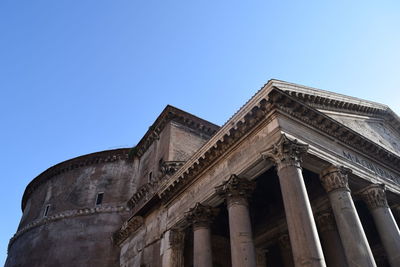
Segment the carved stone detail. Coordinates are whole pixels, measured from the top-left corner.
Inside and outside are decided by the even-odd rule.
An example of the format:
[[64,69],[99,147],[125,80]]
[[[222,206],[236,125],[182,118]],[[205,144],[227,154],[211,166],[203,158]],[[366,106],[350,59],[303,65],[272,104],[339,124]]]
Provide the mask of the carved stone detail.
[[279,246],[282,250],[291,250],[291,246],[290,239],[289,235],[286,233],[284,234],[283,234],[278,238],[278,242]]
[[247,206],[247,200],[251,195],[254,190],[256,185],[254,181],[250,181],[244,178],[241,178],[236,175],[232,174],[230,178],[221,185],[216,187],[216,189],[217,193],[225,198],[229,201],[233,200],[237,202],[241,200],[241,204],[246,204]]
[[113,238],[115,244],[119,245],[133,233],[139,229],[143,224],[144,220],[141,216],[134,216],[127,220],[129,221],[124,222],[122,226],[118,231],[114,233]]
[[316,217],[316,221],[319,229],[321,233],[331,231],[336,231],[336,222],[333,214],[331,210],[325,210],[323,211],[318,213]]
[[276,165],[279,170],[285,167],[294,166],[300,168],[300,164],[302,160],[302,156],[306,153],[308,149],[308,145],[299,143],[297,139],[293,140],[289,139],[284,133],[282,135],[278,142],[270,147],[267,151],[261,153],[264,159],[272,159]]
[[202,205],[201,203],[197,203],[194,208],[190,209],[188,213],[187,211],[186,219],[189,224],[193,225],[194,228],[199,227],[209,227],[209,226],[214,218],[217,214],[219,210],[210,206]]
[[320,177],[320,178],[322,185],[327,192],[328,193],[334,190],[340,189],[344,189],[345,190],[350,191],[348,184],[348,176],[351,172],[351,170],[342,166],[338,167],[332,165],[326,169],[321,172]]
[[387,201],[385,190],[385,185],[383,184],[373,184],[364,189],[360,194],[362,198],[367,205],[370,210],[375,209],[381,207],[385,208],[389,208]]
[[182,161],[166,161],[162,163],[160,167],[162,175],[162,176],[167,175],[172,175],[186,162]]

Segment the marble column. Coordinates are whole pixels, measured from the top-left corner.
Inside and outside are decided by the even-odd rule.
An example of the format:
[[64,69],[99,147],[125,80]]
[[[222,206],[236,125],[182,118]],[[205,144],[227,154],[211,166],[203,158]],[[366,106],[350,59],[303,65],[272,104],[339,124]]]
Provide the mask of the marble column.
[[385,188],[383,184],[375,184],[370,186],[369,186],[361,192],[361,197],[366,203],[372,215],[379,234],[387,255],[389,263],[393,267],[400,266],[400,232],[398,227],[395,221],[392,213],[388,205],[386,197]]
[[184,267],[184,232],[180,230],[176,229],[172,229],[166,232],[165,231],[162,241],[162,267]]
[[228,210],[230,237],[231,251],[232,267],[256,267],[256,256],[252,233],[251,224],[247,199],[254,189],[255,183],[243,178],[240,178],[235,175],[232,175],[229,180],[216,188],[217,192],[221,195],[226,198]]
[[353,267],[359,266],[368,267],[377,267],[360,220],[352,198],[348,184],[348,175],[351,171],[343,167],[330,166],[320,174],[320,179],[324,188],[327,192],[342,242],[346,257],[348,266]]
[[286,135],[282,135],[279,141],[269,149],[261,154],[265,158],[272,159],[276,164],[285,211],[288,228],[294,261],[296,267],[304,266],[315,267],[326,266],[319,238],[310,203],[302,174],[302,170],[300,164],[302,155],[306,153],[308,145],[298,143],[298,141],[289,139]]
[[326,261],[328,267],[334,267],[338,266],[343,267],[348,267],[347,263],[340,237],[332,211],[328,209],[318,213],[316,217],[317,224],[319,231],[322,245]]
[[290,243],[290,238],[288,234],[284,234],[279,237],[278,242],[282,259],[283,265],[285,267],[291,267],[295,266],[293,260],[293,256]]
[[188,222],[192,225],[193,229],[194,238],[193,239],[193,251],[194,267],[212,267],[212,251],[211,236],[210,225],[217,212],[216,209],[209,206],[205,206],[199,203],[197,203],[195,207],[188,212],[187,217]]

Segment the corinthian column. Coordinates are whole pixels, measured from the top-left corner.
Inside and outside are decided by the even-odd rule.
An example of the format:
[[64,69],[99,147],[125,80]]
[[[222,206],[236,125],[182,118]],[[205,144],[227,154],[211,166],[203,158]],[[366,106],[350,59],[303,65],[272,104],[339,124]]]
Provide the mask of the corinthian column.
[[362,191],[361,195],[363,199],[366,203],[373,217],[379,233],[382,242],[388,257],[389,262],[392,267],[400,266],[400,234],[399,229],[395,221],[392,213],[388,205],[385,192],[385,188],[383,184],[375,184],[368,187]]
[[318,226],[322,244],[324,251],[324,253],[328,267],[336,267],[334,266],[346,267],[348,266],[339,234],[337,228],[334,216],[330,210],[325,210],[317,214],[317,226]]
[[312,211],[302,174],[302,170],[300,164],[302,155],[306,153],[308,145],[298,143],[298,140],[291,140],[284,135],[282,135],[281,139],[266,152],[262,153],[265,158],[271,159],[275,162],[277,169],[284,205],[293,256],[296,267],[305,266],[315,267],[326,266]]
[[253,239],[247,199],[253,191],[255,186],[254,182],[250,182],[249,180],[237,177],[236,175],[232,175],[229,180],[216,188],[217,192],[225,197],[227,201],[229,220],[231,250],[232,266],[235,267],[256,267],[256,256]]
[[348,265],[351,267],[361,266],[366,267],[375,267],[376,264],[369,245],[350,193],[347,176],[351,171],[343,167],[339,167],[331,166],[323,171],[320,176],[321,181],[324,188],[327,192],[337,225],[344,249]]
[[194,254],[193,252],[194,262],[194,267],[212,267],[212,253],[211,236],[210,225],[212,220],[215,216],[217,212],[216,209],[209,206],[205,206],[199,203],[197,203],[195,207],[190,210],[187,215],[187,219],[190,224],[192,224],[194,236],[193,242]]

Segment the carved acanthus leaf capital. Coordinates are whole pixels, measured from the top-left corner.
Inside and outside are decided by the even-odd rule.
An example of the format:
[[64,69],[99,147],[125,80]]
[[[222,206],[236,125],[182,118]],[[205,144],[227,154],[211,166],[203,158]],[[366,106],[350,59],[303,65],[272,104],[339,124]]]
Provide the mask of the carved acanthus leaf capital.
[[364,189],[360,194],[362,198],[367,205],[370,210],[375,209],[381,207],[385,208],[389,208],[387,201],[384,184],[373,184]]
[[333,231],[337,231],[335,218],[331,210],[330,209],[319,212],[316,217],[316,219],[317,225],[321,233],[322,232]]
[[338,167],[332,165],[326,169],[321,172],[320,177],[320,178],[322,185],[326,191],[328,193],[334,190],[339,189],[343,189],[349,191],[350,191],[348,184],[348,176],[351,172],[351,170],[342,166]]
[[261,153],[264,158],[273,160],[277,167],[278,171],[283,168],[289,166],[301,167],[300,165],[302,160],[302,156],[306,153],[308,149],[308,145],[301,143],[296,139],[292,140],[283,133],[278,142],[270,147],[269,149]]
[[233,199],[239,200],[241,199],[247,202],[247,198],[250,197],[255,188],[255,183],[254,181],[250,181],[247,179],[238,177],[237,175],[231,175],[231,177],[221,185],[216,187],[216,189],[217,193],[221,195],[229,201]]
[[186,217],[187,222],[195,227],[209,227],[210,224],[217,214],[218,213],[218,209],[210,206],[203,205],[200,203],[196,203],[195,207],[194,207],[187,212]]

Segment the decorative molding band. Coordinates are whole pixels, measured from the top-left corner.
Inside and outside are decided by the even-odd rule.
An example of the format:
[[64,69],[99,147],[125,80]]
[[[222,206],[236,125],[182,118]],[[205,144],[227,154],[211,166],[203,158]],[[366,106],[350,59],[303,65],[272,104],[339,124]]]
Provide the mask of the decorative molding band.
[[139,216],[133,216],[123,223],[122,227],[116,232],[113,235],[113,242],[117,245],[119,245],[124,241],[132,234],[135,232],[143,225],[144,221],[143,217]]
[[90,208],[86,208],[74,210],[70,210],[59,213],[51,216],[45,217],[35,220],[16,232],[9,242],[8,248],[10,248],[16,239],[26,232],[34,228],[54,222],[59,220],[76,217],[102,213],[113,213],[126,212],[130,210],[124,206],[100,206],[102,207]]
[[62,162],[49,168],[43,172],[31,181],[26,188],[22,200],[22,211],[24,210],[30,195],[42,184],[54,177],[61,174],[80,168],[96,164],[113,162],[121,160],[127,160],[128,156],[129,148],[122,148],[124,149],[119,149],[97,152],[85,155]]

